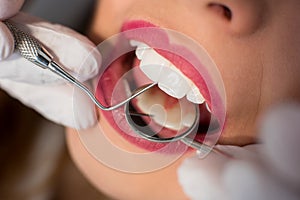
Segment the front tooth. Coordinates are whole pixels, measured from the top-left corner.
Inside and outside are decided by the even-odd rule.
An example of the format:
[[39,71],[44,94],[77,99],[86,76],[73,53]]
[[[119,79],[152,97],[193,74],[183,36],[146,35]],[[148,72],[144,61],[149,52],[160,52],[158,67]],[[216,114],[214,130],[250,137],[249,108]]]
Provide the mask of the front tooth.
[[134,40],[129,40],[129,44],[133,47],[136,47],[140,45],[143,45],[144,43]]
[[136,50],[135,52],[138,59],[141,60],[142,60],[144,56],[147,51],[152,51],[152,48],[151,48],[145,44],[141,44],[143,45],[139,45]]
[[204,103],[205,100],[203,96],[200,92],[198,88],[193,84],[191,84],[191,88],[189,92],[187,94],[187,99],[192,102],[196,104],[200,104]]
[[180,74],[170,67],[165,67],[161,70],[161,74],[159,75],[163,78],[160,78],[158,83],[158,87],[169,95],[171,96],[179,99],[185,96],[189,90],[189,85],[185,78]]
[[140,67],[143,72],[153,81],[158,83],[158,87],[166,93],[171,96],[179,99],[185,96],[189,90],[189,85],[187,81],[186,80],[176,68],[166,59],[158,54],[156,51],[152,50],[147,50],[149,51],[144,51],[141,62]]
[[146,51],[153,49],[144,43],[138,41],[132,40],[129,41],[129,42],[132,47],[137,47],[135,53],[138,59],[141,60]]
[[187,79],[171,62],[160,55],[153,49],[144,43],[134,40],[130,40],[130,46],[137,47],[135,52],[138,59],[141,60],[140,67],[146,76],[154,82],[158,83],[159,88],[169,95],[175,98],[181,98],[187,95],[187,99],[193,103],[200,104],[204,102],[205,100],[197,87],[193,84],[191,80]]
[[144,73],[150,79],[154,82],[159,82],[161,76],[160,75],[163,67],[167,67],[171,65],[169,61],[164,58],[160,56],[153,50],[149,50],[144,52],[143,57],[141,61],[140,66],[141,69]]

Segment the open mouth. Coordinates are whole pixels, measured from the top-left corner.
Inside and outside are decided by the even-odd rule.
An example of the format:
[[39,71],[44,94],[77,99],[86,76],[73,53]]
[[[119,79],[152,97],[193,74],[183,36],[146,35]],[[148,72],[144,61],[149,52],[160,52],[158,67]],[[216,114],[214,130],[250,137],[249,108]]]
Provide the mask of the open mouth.
[[[131,102],[131,107],[134,111],[152,115],[151,120],[147,117],[139,117],[134,119],[142,124],[148,124],[152,120],[161,128],[158,132],[159,137],[171,137],[179,131],[189,127],[194,123],[195,116],[193,109],[196,103],[199,107],[200,115],[198,130],[193,140],[201,142],[210,137],[215,137],[220,134],[222,121],[218,116],[221,116],[224,111],[221,107],[222,103],[207,73],[204,69],[199,73],[195,66],[189,62],[190,54],[193,60],[199,62],[199,58],[193,58],[194,54],[181,46],[171,45],[168,37],[159,29],[155,29],[153,33],[149,34],[149,30],[138,32],[126,32],[126,37],[128,45],[133,50],[115,59],[104,72],[99,80],[96,95],[100,102],[109,106],[113,95],[113,89],[123,75],[134,68],[134,72],[132,78],[136,85],[141,85],[145,82],[156,82],[157,86],[144,93]],[[106,118],[113,128],[132,143],[149,151],[155,151],[164,147],[166,144],[151,142],[136,136],[132,131],[122,128],[128,126],[126,121],[120,110],[114,112],[101,112]],[[155,26],[143,21],[131,21],[123,25],[123,31],[134,30],[141,28],[150,28]],[[152,105],[159,105],[160,109],[154,109]],[[122,116],[116,118],[116,112]],[[183,55],[176,54],[183,52]]]

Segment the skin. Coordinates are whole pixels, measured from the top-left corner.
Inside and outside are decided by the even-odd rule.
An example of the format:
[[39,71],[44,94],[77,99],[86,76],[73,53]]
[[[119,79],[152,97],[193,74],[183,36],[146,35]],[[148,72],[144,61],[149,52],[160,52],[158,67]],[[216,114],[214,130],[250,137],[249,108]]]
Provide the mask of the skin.
[[[218,142],[222,144],[238,145],[240,146],[255,143],[257,137],[256,122],[261,114],[273,105],[283,101],[300,99],[300,81],[299,77],[300,71],[300,58],[298,54],[300,50],[300,19],[299,14],[300,4],[298,0],[221,0],[213,2],[206,0],[162,0],[122,0],[101,0],[97,8],[90,34],[91,39],[98,43],[112,35],[118,33],[123,22],[129,20],[142,19],[162,27],[178,31],[191,37],[202,45],[209,53],[217,65],[222,77],[226,92],[227,104],[226,123],[224,131]],[[109,168],[96,161],[84,148],[77,135],[73,130],[68,130],[67,138],[71,154],[81,170],[96,187],[113,197],[119,199],[182,199],[186,198],[177,181],[176,170],[184,158],[191,154],[186,154],[173,164],[162,170],[147,174],[137,175],[122,173]],[[138,151],[138,148],[122,139],[107,123],[100,113],[100,124],[105,127],[105,134],[118,144],[122,144],[128,149]],[[224,5],[231,10],[231,19],[223,9],[220,5]],[[213,6],[208,5],[218,2]]]

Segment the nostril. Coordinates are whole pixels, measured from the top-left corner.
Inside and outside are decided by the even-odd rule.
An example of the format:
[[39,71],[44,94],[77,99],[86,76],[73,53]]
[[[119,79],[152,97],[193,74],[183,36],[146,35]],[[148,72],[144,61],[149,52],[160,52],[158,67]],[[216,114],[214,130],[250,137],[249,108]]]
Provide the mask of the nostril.
[[264,23],[266,19],[266,15],[265,15],[267,7],[266,6],[265,1],[258,0],[244,1],[232,1],[226,0],[226,5],[224,2],[225,0],[222,0],[220,4],[219,0],[215,0],[215,2],[210,2],[206,4],[206,7],[212,14],[217,16],[217,18],[221,19],[226,22],[230,22],[231,23],[226,23],[227,29],[229,32],[240,37],[243,35],[247,35],[256,33]]
[[229,21],[231,21],[232,17],[232,13],[231,9],[227,6],[222,4],[216,3],[209,3],[208,6],[209,10],[210,9],[222,17]]
[[223,5],[222,8],[223,6],[224,12],[224,16],[229,20],[233,19],[232,18],[232,11],[231,11],[229,7],[228,9],[228,7]]

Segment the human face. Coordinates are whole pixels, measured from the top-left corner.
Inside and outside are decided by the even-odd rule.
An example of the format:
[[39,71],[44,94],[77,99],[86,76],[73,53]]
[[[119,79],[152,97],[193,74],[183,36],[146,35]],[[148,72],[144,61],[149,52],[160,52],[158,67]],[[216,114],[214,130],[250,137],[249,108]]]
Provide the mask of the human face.
[[[90,36],[95,42],[99,42],[119,32],[125,22],[136,20],[142,20],[163,28],[175,30],[192,38],[204,47],[217,66],[223,82],[226,93],[226,122],[222,133],[218,141],[219,144],[246,145],[256,142],[257,134],[255,123],[259,115],[274,104],[286,100],[300,100],[300,80],[298,76],[300,72],[300,58],[297,54],[300,49],[300,18],[298,14],[300,3],[296,0],[220,0],[216,1],[202,0],[122,0],[101,0],[97,9]],[[102,166],[90,157],[81,146],[76,135],[69,134],[69,144],[74,158],[80,167],[98,187],[116,197],[123,199],[125,194],[129,199],[151,197],[177,198],[182,199],[184,195],[181,191],[176,180],[176,169],[184,157],[188,157],[189,152],[171,166],[154,173],[143,175],[135,175],[119,173]],[[100,111],[100,123],[106,127],[105,134],[130,149],[136,149],[134,145],[122,140],[117,132],[106,120]],[[121,185],[125,182],[133,187],[128,188]],[[111,184],[102,182],[104,176]],[[82,165],[86,161],[90,162],[90,166]],[[165,191],[173,191],[169,193]]]

